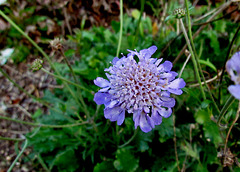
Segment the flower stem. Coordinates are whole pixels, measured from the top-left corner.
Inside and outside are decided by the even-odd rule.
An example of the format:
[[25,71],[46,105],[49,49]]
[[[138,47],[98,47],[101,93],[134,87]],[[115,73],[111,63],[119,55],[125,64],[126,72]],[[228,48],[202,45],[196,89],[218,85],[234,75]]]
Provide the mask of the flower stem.
[[118,57],[121,45],[122,39],[123,24],[123,0],[120,0],[120,28],[119,37],[118,46],[117,50],[116,57]]
[[[226,155],[227,149],[227,145],[229,136],[232,129],[234,125],[237,121],[239,117],[240,109],[240,100],[239,102],[238,109],[236,115],[236,116],[228,131],[225,141],[224,151],[224,155]],[[226,159],[226,156],[223,157]]]
[[18,84],[13,80],[11,78],[0,66],[0,71],[4,77],[5,77],[15,86],[20,90],[26,94],[26,95],[39,102],[48,107],[51,107],[48,105],[50,104],[30,94]]
[[132,141],[136,136],[139,130],[139,128],[137,128],[134,133],[133,135],[128,141],[123,144],[118,146],[118,148],[122,148],[129,144],[131,141],[132,143]]
[[11,165],[7,172],[11,172],[13,168],[17,162],[18,160],[21,156],[27,147],[28,143],[28,141],[26,138],[25,143],[21,151],[17,156]]
[[222,118],[226,112],[235,100],[235,98],[231,95],[228,99],[227,101],[221,110],[221,111],[217,120],[218,127],[219,125],[221,127],[220,123]]
[[208,86],[207,84],[201,68],[201,66],[198,59],[196,51],[194,44],[192,35],[191,22],[189,9],[188,5],[188,1],[186,0],[185,1],[186,11],[188,23],[188,29],[190,42],[193,49],[193,53],[195,54],[195,58],[197,63],[198,68],[200,72],[200,74],[203,80],[204,84],[205,85],[207,89],[211,99],[215,107],[219,114],[220,112],[220,111],[212,95],[211,91]]
[[[37,45],[37,43],[30,38],[22,29],[18,26],[7,16],[0,10],[0,15],[6,20],[20,33],[37,49],[47,60],[52,69],[58,74],[56,75],[60,75],[59,71],[57,69],[51,61],[49,56],[45,53],[41,47]],[[88,111],[87,110],[82,108],[82,105],[81,104],[74,93],[69,86],[69,85],[64,82],[64,84],[67,89],[73,97],[78,105],[79,105],[80,109],[81,107],[87,115]],[[78,118],[81,120],[82,120],[80,116],[78,114]]]
[[42,71],[54,77],[55,78],[59,79],[65,82],[75,86],[79,88],[92,94],[93,92],[82,86],[71,81],[66,79],[67,78],[61,77],[63,76],[56,75],[43,68],[41,68]]
[[78,126],[87,124],[90,122],[86,121],[81,123],[70,124],[62,125],[51,125],[36,123],[24,121],[10,118],[8,117],[0,116],[0,119],[7,120],[19,123],[26,125],[28,125],[36,127],[40,127],[53,128],[65,128]]
[[26,139],[15,138],[1,137],[0,135],[0,140],[13,141],[18,141],[16,142],[21,141],[25,140]]
[[192,59],[191,57],[194,67],[194,68],[196,75],[199,85],[201,93],[204,99],[205,100],[206,100],[206,96],[202,86],[201,83],[201,79],[199,74],[198,69],[196,58],[193,52],[193,50],[189,39],[184,25],[181,17],[180,21],[181,27],[185,38],[190,52],[192,57]]

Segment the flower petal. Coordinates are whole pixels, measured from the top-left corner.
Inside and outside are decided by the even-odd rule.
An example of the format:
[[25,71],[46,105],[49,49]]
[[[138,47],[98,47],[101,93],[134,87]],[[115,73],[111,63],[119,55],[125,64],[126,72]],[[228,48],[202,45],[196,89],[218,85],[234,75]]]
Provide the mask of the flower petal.
[[141,125],[140,124],[140,113],[141,115],[140,111],[136,111],[134,112],[133,113],[133,119],[135,128],[136,130],[137,126]]
[[140,116],[140,123],[139,121],[140,128],[142,131],[146,133],[152,130],[152,128],[150,124],[148,122],[146,118],[146,114],[144,113],[143,112]]
[[226,64],[226,68],[228,72],[231,70],[235,70],[239,75],[240,71],[240,64],[239,66],[240,62],[240,51],[238,52],[237,52],[233,55],[231,59],[228,60]]
[[169,72],[172,68],[173,65],[172,64],[170,61],[165,61],[165,62],[160,65],[159,64],[158,70],[162,72],[165,71],[165,72]]
[[170,108],[167,109],[163,108],[158,108],[157,110],[159,114],[165,118],[169,118],[167,117],[171,116],[172,112],[172,109]]
[[94,102],[95,100],[96,104],[101,105],[99,104],[104,104],[108,102],[111,96],[110,94],[106,93],[97,92],[96,94],[95,92],[94,98]]
[[148,48],[149,49],[144,49],[139,52],[142,57],[146,59],[150,58],[155,52],[156,52],[157,48],[155,45]]
[[122,109],[118,106],[111,108],[105,108],[104,111],[104,115],[106,119],[110,119],[110,121],[117,121],[118,120],[118,116],[122,113],[123,109]]
[[112,64],[115,65],[119,59],[120,58],[116,57],[112,60]]
[[157,111],[157,108],[153,108],[152,112],[152,116],[151,117],[154,122],[155,125],[160,125],[162,122],[162,115],[161,117]]
[[110,84],[111,83],[107,80],[101,77],[98,77],[94,80],[94,84],[100,87],[105,88],[103,87],[108,87]]
[[184,92],[180,89],[168,89],[169,92],[177,95],[180,95]]
[[161,103],[160,105],[166,107],[171,108],[175,106],[175,99],[174,98],[170,98],[166,99],[166,97],[161,97],[162,102]]
[[229,91],[235,98],[240,100],[240,85],[230,85],[228,88]]
[[182,78],[178,78],[176,79],[171,82],[169,82],[171,83],[167,86],[172,89],[177,89],[185,87],[186,83],[185,82]]
[[117,124],[120,125],[124,122],[125,116],[125,110],[123,110],[119,115],[117,120]]

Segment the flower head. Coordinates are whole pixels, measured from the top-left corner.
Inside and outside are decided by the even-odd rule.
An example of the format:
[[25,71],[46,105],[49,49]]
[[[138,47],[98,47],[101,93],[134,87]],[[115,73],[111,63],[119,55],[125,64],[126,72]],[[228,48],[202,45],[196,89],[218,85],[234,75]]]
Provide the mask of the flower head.
[[108,80],[99,77],[94,80],[94,84],[102,88],[94,95],[94,101],[98,104],[105,104],[104,114],[105,118],[109,119],[112,121],[117,121],[118,126],[122,124],[125,118],[126,110],[129,114],[133,113],[133,118],[136,129],[139,125],[143,132],[148,132],[153,129],[156,125],[160,125],[162,121],[162,117],[166,118],[170,116],[172,112],[172,108],[175,104],[175,99],[170,96],[171,93],[178,95],[182,94],[182,89],[185,85],[184,80],[180,78],[174,79],[178,74],[175,72],[171,71],[172,63],[167,61],[161,64],[162,59],[151,58],[152,54],[157,50],[157,46],[151,46],[150,48],[141,50],[140,52],[128,50],[130,53],[126,56],[124,56],[120,59],[115,57],[112,62],[113,66],[105,69]]
[[234,54],[231,59],[227,61],[226,66],[227,71],[229,74],[231,78],[231,80],[236,84],[234,85],[230,85],[228,88],[229,92],[236,98],[240,100],[240,52],[238,52]]

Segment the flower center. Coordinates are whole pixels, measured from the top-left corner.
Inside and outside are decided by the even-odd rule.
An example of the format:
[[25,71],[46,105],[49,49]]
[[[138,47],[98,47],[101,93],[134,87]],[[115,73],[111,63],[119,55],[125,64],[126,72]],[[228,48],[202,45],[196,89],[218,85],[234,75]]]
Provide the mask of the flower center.
[[114,99],[117,99],[121,107],[127,109],[129,113],[131,113],[136,110],[143,110],[148,113],[150,106],[154,104],[153,100],[156,100],[159,95],[161,91],[157,86],[159,85],[159,80],[160,76],[157,73],[157,69],[156,65],[149,63],[145,61],[141,61],[137,64],[135,60],[131,60],[131,61],[121,66],[116,70],[115,74],[111,75],[113,79],[110,79],[111,85],[111,89],[108,93],[112,94]]

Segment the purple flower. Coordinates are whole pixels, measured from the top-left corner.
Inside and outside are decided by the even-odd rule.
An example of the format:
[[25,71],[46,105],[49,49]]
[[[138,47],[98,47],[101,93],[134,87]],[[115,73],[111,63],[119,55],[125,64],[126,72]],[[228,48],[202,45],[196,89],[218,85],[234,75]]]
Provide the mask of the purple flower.
[[113,66],[105,69],[108,80],[99,77],[94,80],[94,84],[102,88],[95,94],[94,101],[98,104],[105,104],[104,114],[105,118],[110,119],[110,121],[117,121],[118,126],[122,124],[125,118],[126,110],[129,114],[133,113],[133,118],[136,129],[139,125],[143,132],[150,132],[156,125],[160,125],[162,121],[162,117],[167,118],[172,114],[172,108],[175,104],[175,99],[170,96],[171,93],[178,95],[182,94],[182,89],[185,85],[184,80],[180,78],[174,79],[178,74],[175,72],[171,71],[172,63],[167,61],[161,64],[162,59],[151,58],[152,54],[157,50],[157,46],[151,46],[150,48],[144,49],[139,52],[128,50],[130,53],[126,56],[124,56],[120,59],[115,57],[112,62]]
[[226,66],[227,71],[229,74],[231,78],[231,80],[236,84],[234,85],[230,85],[228,88],[229,91],[235,98],[240,100],[240,52],[238,52],[234,54],[231,59],[227,61]]

